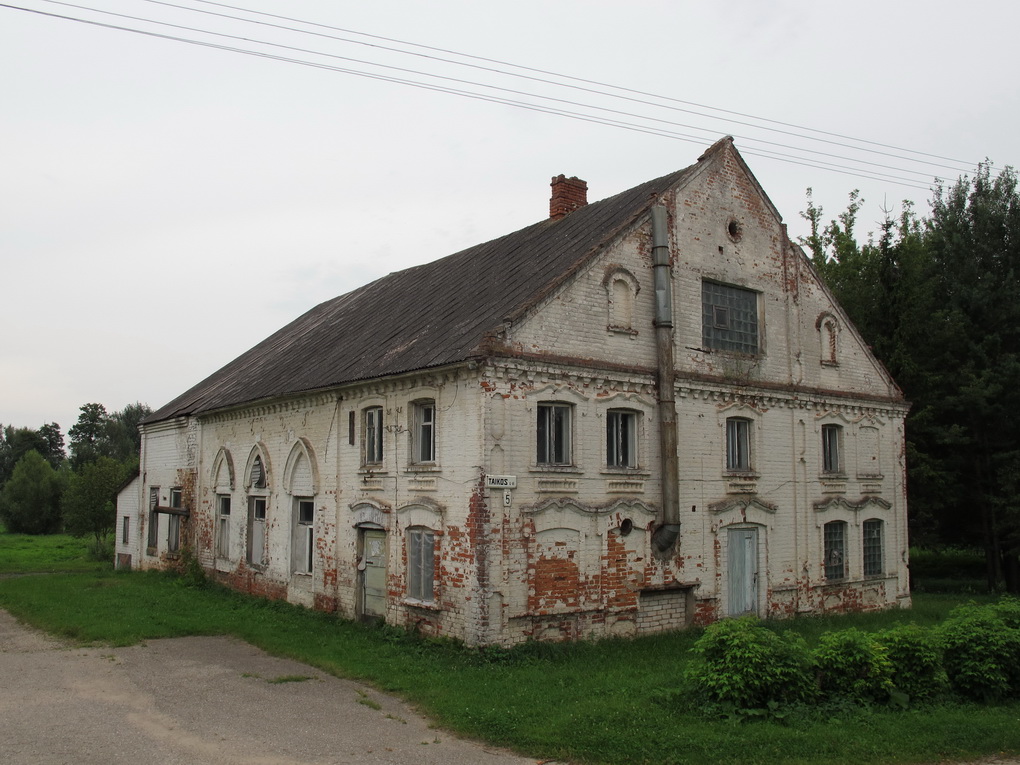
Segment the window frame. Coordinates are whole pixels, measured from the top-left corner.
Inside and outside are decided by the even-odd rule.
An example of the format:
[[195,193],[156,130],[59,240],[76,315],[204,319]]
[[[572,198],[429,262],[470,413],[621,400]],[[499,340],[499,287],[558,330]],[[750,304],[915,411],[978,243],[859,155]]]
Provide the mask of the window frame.
[[611,469],[635,469],[639,467],[638,456],[638,444],[639,414],[636,410],[624,408],[613,408],[606,411],[606,466]]
[[[268,498],[263,495],[249,495],[248,500],[248,528],[246,558],[248,564],[257,567],[266,567],[268,560],[267,549],[267,534]],[[257,561],[255,554],[257,545],[260,549]],[[256,541],[256,532],[259,528],[258,539]]]
[[292,573],[300,575],[312,575],[314,571],[315,529],[315,505],[313,497],[294,497],[294,516],[292,542]]
[[411,458],[410,463],[416,465],[435,465],[437,461],[437,407],[434,399],[422,399],[413,403],[412,418]]
[[154,551],[158,548],[158,514],[156,510],[159,503],[160,486],[150,486],[149,493],[149,510],[148,517],[149,525],[147,531],[147,548]]
[[126,515],[122,517],[122,545],[125,545],[129,544],[130,538],[130,516]]
[[[825,578],[829,582],[846,580],[848,576],[849,557],[847,553],[848,535],[849,524],[843,520],[835,520],[823,524],[823,562]],[[837,575],[836,566],[840,567]]]
[[759,356],[762,351],[762,340],[759,291],[705,279],[702,283],[702,345],[705,350],[733,353],[749,356]]
[[573,440],[572,436],[573,420],[573,405],[565,402],[551,401],[537,403],[536,439],[536,465],[547,467],[573,466]]
[[843,428],[840,424],[826,423],[821,426],[822,466],[822,473],[828,475],[842,475],[845,471],[843,461]]
[[745,474],[753,472],[753,433],[754,421],[747,417],[734,416],[726,418],[725,425],[725,470],[729,473],[738,473]]
[[885,574],[884,555],[884,532],[885,522],[879,518],[871,518],[864,521],[862,525],[862,559],[864,576],[881,576]]
[[384,458],[384,423],[382,406],[372,406],[364,408],[362,417],[363,435],[363,466],[382,466]]
[[225,560],[230,560],[230,531],[231,505],[231,494],[217,494],[216,499],[216,557]]
[[425,604],[434,604],[436,599],[435,572],[435,546],[436,534],[433,529],[423,526],[414,526],[407,529],[405,536],[405,544],[407,559],[407,600]]

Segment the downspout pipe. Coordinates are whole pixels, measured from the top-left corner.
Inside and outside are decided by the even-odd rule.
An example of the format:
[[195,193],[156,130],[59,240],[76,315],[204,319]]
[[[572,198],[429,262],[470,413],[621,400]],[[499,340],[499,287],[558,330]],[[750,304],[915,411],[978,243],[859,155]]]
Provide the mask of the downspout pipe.
[[657,526],[652,533],[653,550],[656,556],[665,559],[670,557],[680,533],[677,424],[675,398],[675,365],[673,349],[673,316],[672,281],[666,208],[658,205],[651,208],[653,269],[655,301],[655,315],[654,319],[657,361],[658,419],[661,466],[662,504]]

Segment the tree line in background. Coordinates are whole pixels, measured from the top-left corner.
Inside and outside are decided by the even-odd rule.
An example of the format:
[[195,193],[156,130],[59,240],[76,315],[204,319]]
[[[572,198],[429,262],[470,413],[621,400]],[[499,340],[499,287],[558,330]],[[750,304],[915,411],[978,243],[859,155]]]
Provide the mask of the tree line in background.
[[57,423],[48,423],[38,429],[8,426],[0,428],[0,521],[13,533],[43,534],[64,531],[80,537],[92,535],[95,554],[112,556],[107,540],[115,525],[115,495],[123,483],[137,472],[140,446],[139,422],[152,411],[147,405],[136,403],[110,414],[101,403],[89,403],[81,406],[78,421],[68,432],[70,456],[65,453],[64,438]]
[[862,245],[855,231],[863,201],[855,191],[846,210],[827,223],[808,192],[807,210],[801,214],[811,225],[811,236],[802,239],[816,268],[864,338],[913,404],[906,422],[906,458],[912,544],[927,547],[946,545],[983,547],[989,589],[1004,585],[1009,592],[1020,593],[1020,429],[1015,418],[1020,418],[1020,202],[1015,171],[1008,167],[995,175],[986,163],[970,178],[934,188],[930,215],[922,218],[907,201],[896,218],[889,213]]

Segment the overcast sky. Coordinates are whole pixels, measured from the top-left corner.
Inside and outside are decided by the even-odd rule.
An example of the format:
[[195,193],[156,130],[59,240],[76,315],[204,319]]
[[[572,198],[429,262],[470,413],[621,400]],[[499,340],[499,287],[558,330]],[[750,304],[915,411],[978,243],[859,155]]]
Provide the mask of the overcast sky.
[[[519,229],[547,216],[550,177],[562,173],[587,179],[591,202],[689,165],[716,139],[730,133],[795,236],[804,235],[805,188],[834,218],[854,187],[863,191],[862,236],[905,197],[925,213],[934,176],[953,179],[988,157],[999,167],[1017,164],[1019,3],[916,0],[840,2],[517,0],[512,3],[453,1],[234,0],[228,5],[192,0],[84,0],[77,6],[45,0],[0,0],[0,40],[0,424],[35,427],[55,420],[66,435],[83,403],[99,402],[112,412],[136,401],[159,407],[314,305],[386,274]],[[393,78],[485,94],[485,100],[398,83]],[[854,168],[837,173],[822,162]]]

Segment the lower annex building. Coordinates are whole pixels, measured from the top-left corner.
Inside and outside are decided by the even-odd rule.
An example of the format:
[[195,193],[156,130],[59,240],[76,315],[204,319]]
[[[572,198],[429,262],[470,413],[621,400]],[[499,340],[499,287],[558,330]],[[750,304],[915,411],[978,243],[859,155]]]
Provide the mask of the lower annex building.
[[391,274],[314,308],[154,413],[143,423],[140,473],[118,500],[118,566],[175,567],[189,551],[212,577],[240,590],[482,644],[640,634],[749,613],[764,616],[909,606],[904,446],[905,401],[796,244],[730,139],[725,137],[689,167],[588,205],[583,180],[554,177],[549,219],[428,264]]

